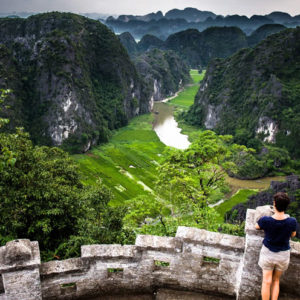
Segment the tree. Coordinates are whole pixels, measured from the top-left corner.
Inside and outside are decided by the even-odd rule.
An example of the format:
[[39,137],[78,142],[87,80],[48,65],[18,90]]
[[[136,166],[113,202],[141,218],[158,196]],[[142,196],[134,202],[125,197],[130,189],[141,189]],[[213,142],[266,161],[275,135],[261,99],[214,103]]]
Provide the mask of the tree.
[[22,130],[18,130],[16,134],[1,134],[0,141],[1,148],[6,148],[13,153],[16,160],[14,167],[7,165],[1,170],[0,186],[1,202],[0,211],[1,215],[0,226],[0,233],[2,237],[11,238],[17,238],[24,237],[40,241],[41,249],[54,248],[64,239],[76,231],[77,219],[80,215],[81,205],[80,197],[83,187],[79,180],[77,172],[77,168],[75,164],[68,155],[58,148],[40,147],[34,147],[26,134]]
[[[14,165],[15,161],[15,159],[13,155],[13,152],[11,151],[6,147],[0,147],[0,172],[7,164],[12,165]],[[1,107],[3,104],[6,97],[10,92],[10,90],[8,90],[0,89],[0,113],[1,111]],[[9,120],[5,118],[1,118],[0,116],[0,130],[4,125],[9,123]]]
[[[39,241],[43,259],[52,259],[54,254],[64,258],[80,255],[80,245],[89,243],[108,243],[132,241],[133,234],[129,231],[124,232],[122,220],[126,211],[112,208],[108,204],[112,196],[108,189],[103,186],[100,181],[96,187],[86,187],[81,183],[78,168],[75,162],[66,152],[56,147],[34,146],[26,133],[19,127],[15,133],[0,133],[0,193],[1,197],[0,206],[0,243],[3,244],[10,240],[20,238],[26,238]],[[1,90],[0,101],[1,105],[8,92]],[[8,123],[8,119],[0,119],[0,127]]]
[[65,258],[78,255],[82,244],[99,243],[122,243],[133,239],[130,231],[123,232],[123,225],[122,220],[126,211],[109,207],[108,203],[112,197],[111,192],[100,183],[95,187],[86,187],[81,184],[77,165],[67,153],[57,147],[34,146],[26,133],[19,129],[15,134],[0,134],[0,147],[13,152],[16,160],[15,165],[6,164],[0,172],[0,192],[1,196],[0,211],[1,216],[0,223],[0,236],[2,245],[10,239],[23,238],[28,238],[32,240],[38,240],[44,259],[49,259],[55,254]]
[[198,137],[190,146],[187,150],[179,150],[171,148],[167,149],[162,162],[158,169],[159,176],[157,182],[157,187],[155,191],[156,196],[151,197],[143,196],[133,199],[127,202],[128,212],[124,219],[125,225],[135,229],[137,233],[164,235],[174,235],[178,226],[192,226],[216,231],[219,227],[219,222],[220,218],[214,209],[207,206],[217,191],[222,195],[226,186],[224,178],[226,168],[233,165],[224,162],[221,168],[221,164],[230,153],[229,148],[226,144],[231,140],[231,136],[217,136],[213,131],[206,131],[200,133]]
[[197,204],[201,206],[207,206],[211,197],[216,191],[221,189],[226,186],[224,178],[226,171],[224,171],[233,165],[228,162],[224,163],[225,158],[230,155],[230,149],[225,144],[231,140],[231,136],[219,136],[211,131],[204,131],[199,134],[197,139],[191,144],[189,148],[183,151],[173,149],[169,149],[165,156],[164,160],[159,168],[159,175],[158,186],[163,190],[168,191],[173,202],[178,202],[182,204],[187,202]]

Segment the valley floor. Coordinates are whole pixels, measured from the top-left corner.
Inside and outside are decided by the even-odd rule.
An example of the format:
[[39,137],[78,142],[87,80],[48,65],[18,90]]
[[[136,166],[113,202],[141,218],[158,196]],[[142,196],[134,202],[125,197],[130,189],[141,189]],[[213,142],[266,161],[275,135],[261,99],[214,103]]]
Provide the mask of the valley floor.
[[[114,200],[111,201],[111,205],[118,205],[129,199],[137,197],[139,195],[147,195],[152,198],[155,187],[155,181],[157,177],[157,172],[156,168],[159,164],[164,151],[166,147],[160,140],[152,128],[153,118],[153,114],[147,114],[135,118],[131,120],[128,126],[115,131],[109,143],[95,147],[90,151],[85,154],[75,155],[72,157],[78,162],[82,177],[83,183],[95,185],[100,181],[109,186],[114,196]],[[269,178],[258,180],[251,180],[245,181],[227,177],[227,181],[231,187],[231,192],[227,196],[227,200],[219,205],[216,209],[223,218],[226,211],[230,209],[235,205],[246,200],[248,196],[255,193],[259,190],[268,188],[271,180],[284,180],[284,177]],[[199,82],[203,79],[205,72],[199,74],[197,70],[191,70],[191,76],[194,83],[189,85],[175,98],[167,103],[175,106],[175,114],[189,108],[193,103],[194,99],[199,87]],[[180,122],[179,126],[183,129],[183,133],[188,135],[191,142],[201,129]]]

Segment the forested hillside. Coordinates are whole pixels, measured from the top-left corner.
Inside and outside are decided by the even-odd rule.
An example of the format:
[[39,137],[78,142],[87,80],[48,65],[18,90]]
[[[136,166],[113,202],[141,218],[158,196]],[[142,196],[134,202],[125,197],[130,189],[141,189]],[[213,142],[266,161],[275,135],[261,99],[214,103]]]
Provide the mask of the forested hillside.
[[210,59],[218,57],[224,58],[231,55],[240,49],[248,46],[246,36],[238,27],[211,27],[202,32],[195,29],[191,29],[181,32],[169,36],[165,43],[166,48],[173,50],[179,54],[190,66],[195,68],[200,67],[205,67],[208,63]]
[[5,100],[12,107],[2,114],[11,116],[11,127],[23,125],[30,134],[36,144],[61,145],[66,149],[72,151],[86,151],[90,146],[107,140],[111,130],[127,124],[128,119],[136,115],[149,111],[149,97],[126,51],[118,39],[108,28],[97,21],[69,13],[46,13],[24,19],[18,18],[14,19],[8,18],[0,19],[0,79],[0,88],[11,89],[10,99]]
[[211,62],[207,70],[206,76],[202,82],[194,104],[188,115],[189,120],[193,123],[216,131],[223,134],[232,134],[245,141],[256,138],[288,149],[294,158],[300,156],[300,77],[300,28],[295,29],[289,29],[269,37],[253,49],[244,49],[228,59],[218,59]]

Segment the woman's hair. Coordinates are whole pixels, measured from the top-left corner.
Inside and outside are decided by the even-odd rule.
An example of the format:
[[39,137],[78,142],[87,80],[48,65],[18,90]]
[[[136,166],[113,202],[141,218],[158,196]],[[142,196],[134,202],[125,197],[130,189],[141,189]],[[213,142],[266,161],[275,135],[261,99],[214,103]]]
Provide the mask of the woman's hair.
[[287,194],[283,192],[277,192],[273,197],[273,201],[274,199],[276,209],[280,212],[282,212],[286,210],[290,202],[290,200]]

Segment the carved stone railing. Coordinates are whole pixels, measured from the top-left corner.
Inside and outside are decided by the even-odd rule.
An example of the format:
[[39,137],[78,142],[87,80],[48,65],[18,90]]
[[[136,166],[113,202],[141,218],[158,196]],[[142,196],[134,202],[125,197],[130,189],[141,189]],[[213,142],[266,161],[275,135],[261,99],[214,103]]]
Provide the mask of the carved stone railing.
[[[10,241],[6,246],[0,248],[0,296],[0,300],[79,299],[87,299],[106,295],[127,294],[151,294],[160,289],[166,289],[193,292],[199,294],[214,295],[215,299],[258,299],[260,294],[261,276],[261,271],[257,264],[262,241],[262,233],[254,229],[255,217],[255,210],[248,210],[245,230],[247,234],[245,238],[207,231],[195,228],[179,227],[175,237],[164,237],[145,235],[138,235],[135,245],[96,245],[82,246],[80,258],[40,263],[38,243],[27,240]],[[288,293],[285,299],[300,299],[300,293],[298,285],[300,278],[300,244],[292,242],[291,263],[289,269],[282,279],[282,293]]]

